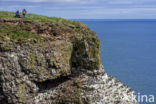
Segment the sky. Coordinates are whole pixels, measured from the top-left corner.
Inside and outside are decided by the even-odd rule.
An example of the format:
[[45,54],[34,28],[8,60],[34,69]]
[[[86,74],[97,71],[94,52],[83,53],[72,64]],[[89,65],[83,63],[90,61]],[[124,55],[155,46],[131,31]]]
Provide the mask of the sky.
[[0,0],[0,11],[11,11],[15,12],[17,10],[23,11],[22,10],[24,7],[28,12],[29,13],[33,13],[40,14],[52,17],[60,17],[70,19],[156,19],[156,0]]

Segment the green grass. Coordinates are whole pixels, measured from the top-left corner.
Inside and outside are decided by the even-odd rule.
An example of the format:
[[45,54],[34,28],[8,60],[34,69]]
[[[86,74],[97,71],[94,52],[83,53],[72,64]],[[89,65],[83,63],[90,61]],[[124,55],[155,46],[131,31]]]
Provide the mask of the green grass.
[[26,18],[22,19],[24,18],[16,18],[15,16],[15,12],[12,12],[0,11],[0,18],[3,19],[7,19],[11,20],[9,19],[15,20],[19,20],[20,19],[34,21],[41,23],[47,23],[45,22],[52,23],[61,23],[59,24],[63,23],[74,26],[76,26],[83,25],[79,22],[73,21],[61,18],[55,17],[50,17],[34,14],[28,14],[27,13]]
[[[39,24],[43,24],[48,23],[57,24],[55,23],[59,24],[60,28],[64,29],[65,27],[66,29],[66,26],[62,24],[67,24],[71,26],[79,26],[80,24],[79,22],[71,21],[61,18],[53,17],[49,17],[40,15],[32,14],[28,14],[27,13],[26,18],[17,18],[15,17],[15,13],[13,12],[0,11],[0,19],[11,20],[25,20],[34,21],[38,23]],[[38,38],[42,37],[42,36],[32,33],[26,30],[29,29],[31,27],[33,27],[32,24],[27,24],[20,26],[22,25],[13,25],[2,23],[0,23],[0,37],[7,37],[11,39],[17,39],[15,40],[22,39]]]
[[20,39],[27,39],[36,38],[36,39],[41,37],[41,36],[31,33],[23,29],[18,29],[21,27],[19,26],[10,25],[8,24],[0,23],[0,37],[6,38],[7,36],[7,38],[19,40]]
[[[61,18],[54,17],[50,17],[34,14],[28,14],[27,13],[26,18],[19,18],[15,17],[15,12],[0,11],[0,19],[11,20],[18,20],[31,21],[35,22],[43,28],[48,26],[47,23],[50,24],[54,24],[55,26],[53,28],[56,33],[61,34],[67,32],[74,34],[78,33],[87,34],[87,36],[91,32],[89,28],[88,28],[82,23],[75,21],[73,21]],[[37,34],[35,34],[27,30],[34,27],[34,25],[30,23],[28,24],[24,24],[20,23],[17,25],[13,24],[9,24],[1,22],[0,23],[0,37],[5,37],[16,40],[20,39],[24,39],[37,38],[44,37]],[[54,38],[52,35],[50,38]]]

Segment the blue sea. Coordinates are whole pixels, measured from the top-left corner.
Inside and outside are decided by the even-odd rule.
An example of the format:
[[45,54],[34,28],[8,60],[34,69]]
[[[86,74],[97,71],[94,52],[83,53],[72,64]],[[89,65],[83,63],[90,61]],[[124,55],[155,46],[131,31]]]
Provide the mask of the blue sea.
[[[135,90],[136,94],[138,97],[142,95],[147,95],[148,99],[152,97],[149,95],[154,95],[155,98],[156,96],[156,20],[78,20],[84,23],[91,29],[97,33],[98,37],[100,40],[101,44],[100,49],[101,47],[101,60],[106,72],[110,75],[117,78],[117,80],[123,81],[122,82],[126,85],[127,85],[134,90]],[[153,103],[146,102],[145,98],[144,101],[139,103],[142,104],[156,104],[156,101]]]

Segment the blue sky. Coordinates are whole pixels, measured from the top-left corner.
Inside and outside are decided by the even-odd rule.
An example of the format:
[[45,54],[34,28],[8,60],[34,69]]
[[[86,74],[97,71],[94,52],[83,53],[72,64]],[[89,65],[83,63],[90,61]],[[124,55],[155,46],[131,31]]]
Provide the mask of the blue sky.
[[156,19],[156,0],[0,0],[0,11],[12,11],[21,10],[24,8],[26,8],[29,13],[33,13],[40,14],[44,15],[49,16],[61,17],[71,19]]

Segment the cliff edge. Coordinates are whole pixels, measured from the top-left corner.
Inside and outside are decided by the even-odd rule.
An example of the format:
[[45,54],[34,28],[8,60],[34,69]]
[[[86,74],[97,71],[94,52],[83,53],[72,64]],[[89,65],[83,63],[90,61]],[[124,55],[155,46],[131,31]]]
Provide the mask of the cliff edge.
[[3,104],[136,104],[136,100],[131,97],[135,93],[129,88],[114,78],[107,75],[104,71],[104,69],[100,62],[100,58],[99,56],[100,52],[99,48],[100,42],[97,37],[95,32],[91,31],[88,27],[81,23],[73,21],[69,21],[61,18],[55,18],[36,15],[31,14],[25,19],[19,19],[13,17],[13,13],[5,12],[0,12],[0,102]]

